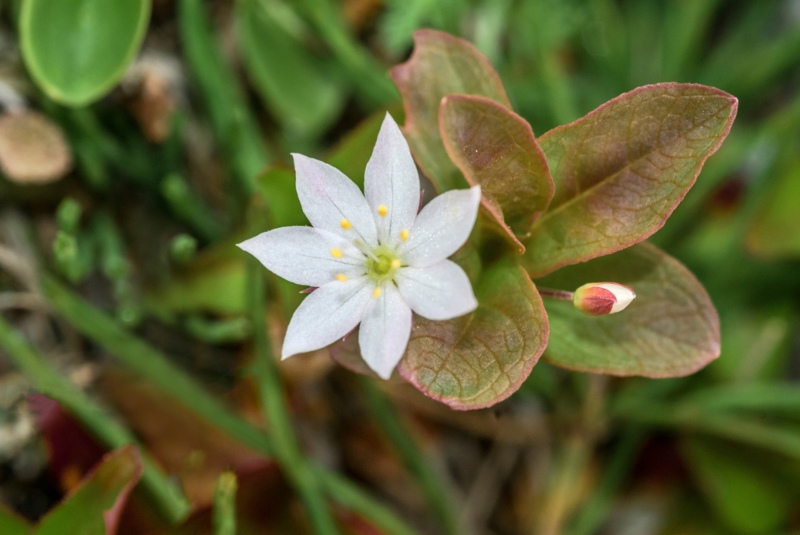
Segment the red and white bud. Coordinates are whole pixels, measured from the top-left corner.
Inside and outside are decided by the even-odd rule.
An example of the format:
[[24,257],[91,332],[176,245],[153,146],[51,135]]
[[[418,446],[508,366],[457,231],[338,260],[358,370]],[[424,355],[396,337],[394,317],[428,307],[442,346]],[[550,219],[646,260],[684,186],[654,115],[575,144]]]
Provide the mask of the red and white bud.
[[624,285],[612,282],[601,282],[599,283],[589,283],[580,287],[574,292],[573,301],[576,308],[588,315],[596,316],[616,313],[621,311],[627,307],[633,300],[636,296],[635,292],[629,287]]

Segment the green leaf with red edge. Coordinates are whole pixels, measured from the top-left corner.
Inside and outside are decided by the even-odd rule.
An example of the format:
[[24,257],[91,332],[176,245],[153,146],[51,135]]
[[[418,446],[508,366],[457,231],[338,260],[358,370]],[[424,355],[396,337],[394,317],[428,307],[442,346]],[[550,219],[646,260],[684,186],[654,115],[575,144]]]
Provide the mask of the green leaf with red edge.
[[0,502],[0,532],[4,535],[28,535],[34,527],[30,523],[7,508]]
[[397,367],[400,375],[425,394],[456,409],[462,410],[483,408],[498,403],[512,394],[528,376],[547,345],[548,322],[542,301],[534,285],[521,267],[516,262],[505,261],[485,270],[476,288],[479,305],[475,312],[449,321],[432,321],[416,317],[406,355]]
[[83,483],[67,496],[65,500],[45,516],[34,532],[37,535],[61,535],[70,534],[93,535],[113,535],[116,531],[120,515],[130,493],[142,474],[142,464],[138,453],[134,447],[127,446],[110,452],[86,478]]
[[392,69],[391,76],[403,97],[406,121],[403,129],[417,163],[431,180],[439,192],[465,186],[444,148],[439,131],[438,113],[442,98],[449,94],[458,93],[485,96],[510,108],[509,101],[499,77],[487,58],[470,43],[445,33],[432,30],[418,30],[414,35],[415,48],[411,58],[406,62]]
[[621,250],[645,239],[660,228],[693,184],[707,158],[717,150],[729,131],[737,110],[737,100],[729,94],[714,88],[693,84],[666,83],[641,87],[607,102],[583,118],[545,133],[538,140],[547,157],[557,190],[548,210],[537,222],[526,245],[527,252],[524,262],[531,275],[541,276],[561,267]]
[[614,281],[630,286],[638,295],[625,310],[612,315],[590,317],[580,312],[569,301],[545,300],[551,328],[551,336],[545,357],[550,363],[570,369],[624,376],[672,377],[688,375],[703,367],[720,354],[719,320],[715,308],[703,287],[683,265],[653,245],[642,243],[614,254],[562,269],[536,282],[539,286],[571,291],[588,282]]
[[526,237],[533,223],[547,207],[554,192],[554,187],[545,156],[538,144],[530,126],[524,119],[509,109],[488,98],[478,96],[454,94],[444,97],[439,111],[440,133],[448,155],[471,185],[481,184],[482,192],[481,204],[504,234],[516,245],[522,254],[525,248],[516,236]]

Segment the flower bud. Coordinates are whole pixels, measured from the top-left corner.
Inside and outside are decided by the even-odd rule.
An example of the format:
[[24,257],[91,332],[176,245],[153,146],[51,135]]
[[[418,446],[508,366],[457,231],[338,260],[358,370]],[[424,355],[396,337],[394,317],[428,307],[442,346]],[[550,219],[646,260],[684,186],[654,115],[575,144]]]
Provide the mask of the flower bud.
[[578,288],[574,293],[573,300],[574,306],[587,315],[596,316],[616,313],[626,308],[636,296],[635,292],[631,288],[627,286],[612,282],[602,282],[600,283],[588,283]]

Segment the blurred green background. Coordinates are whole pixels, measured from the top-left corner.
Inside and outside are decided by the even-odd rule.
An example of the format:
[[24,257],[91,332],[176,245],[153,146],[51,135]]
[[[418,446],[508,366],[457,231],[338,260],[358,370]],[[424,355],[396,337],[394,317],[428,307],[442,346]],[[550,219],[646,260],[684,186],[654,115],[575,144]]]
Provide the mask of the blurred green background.
[[[140,485],[151,500],[132,503],[118,533],[228,533],[221,518],[238,519],[240,533],[636,534],[800,534],[800,65],[800,3],[795,0],[752,2],[713,0],[340,0],[152,0],[5,0],[0,2],[0,303],[0,393],[0,500],[30,518],[37,518],[77,483],[67,470],[85,466],[74,458],[88,439],[56,434],[25,395],[32,388],[50,395],[104,448],[137,441],[165,468]],[[496,66],[514,107],[539,134],[579,118],[605,101],[641,85],[669,81],[704,83],[738,97],[739,114],[727,141],[709,161],[686,199],[652,241],[685,263],[706,286],[719,312],[722,328],[722,357],[694,376],[671,380],[621,379],[568,372],[540,363],[518,393],[493,409],[456,414],[400,384],[378,384],[332,366],[324,352],[274,365],[269,346],[300,298],[270,279],[266,309],[243,256],[233,244],[270,226],[303,223],[293,188],[290,151],[324,159],[359,181],[385,109],[401,120],[401,100],[386,71],[409,56],[417,28],[437,28],[472,41]],[[242,482],[236,506],[213,495],[217,477],[226,468],[235,468]],[[174,423],[190,416],[215,431],[194,434]],[[191,508],[167,476],[181,476]]]

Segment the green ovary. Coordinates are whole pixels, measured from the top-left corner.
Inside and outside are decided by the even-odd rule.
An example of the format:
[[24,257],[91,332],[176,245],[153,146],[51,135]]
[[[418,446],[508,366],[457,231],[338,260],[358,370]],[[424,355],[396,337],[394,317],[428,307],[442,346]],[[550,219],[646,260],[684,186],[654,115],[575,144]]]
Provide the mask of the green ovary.
[[381,247],[371,252],[374,258],[368,258],[366,268],[367,274],[370,279],[378,283],[393,280],[395,273],[401,264],[397,256],[394,251]]

